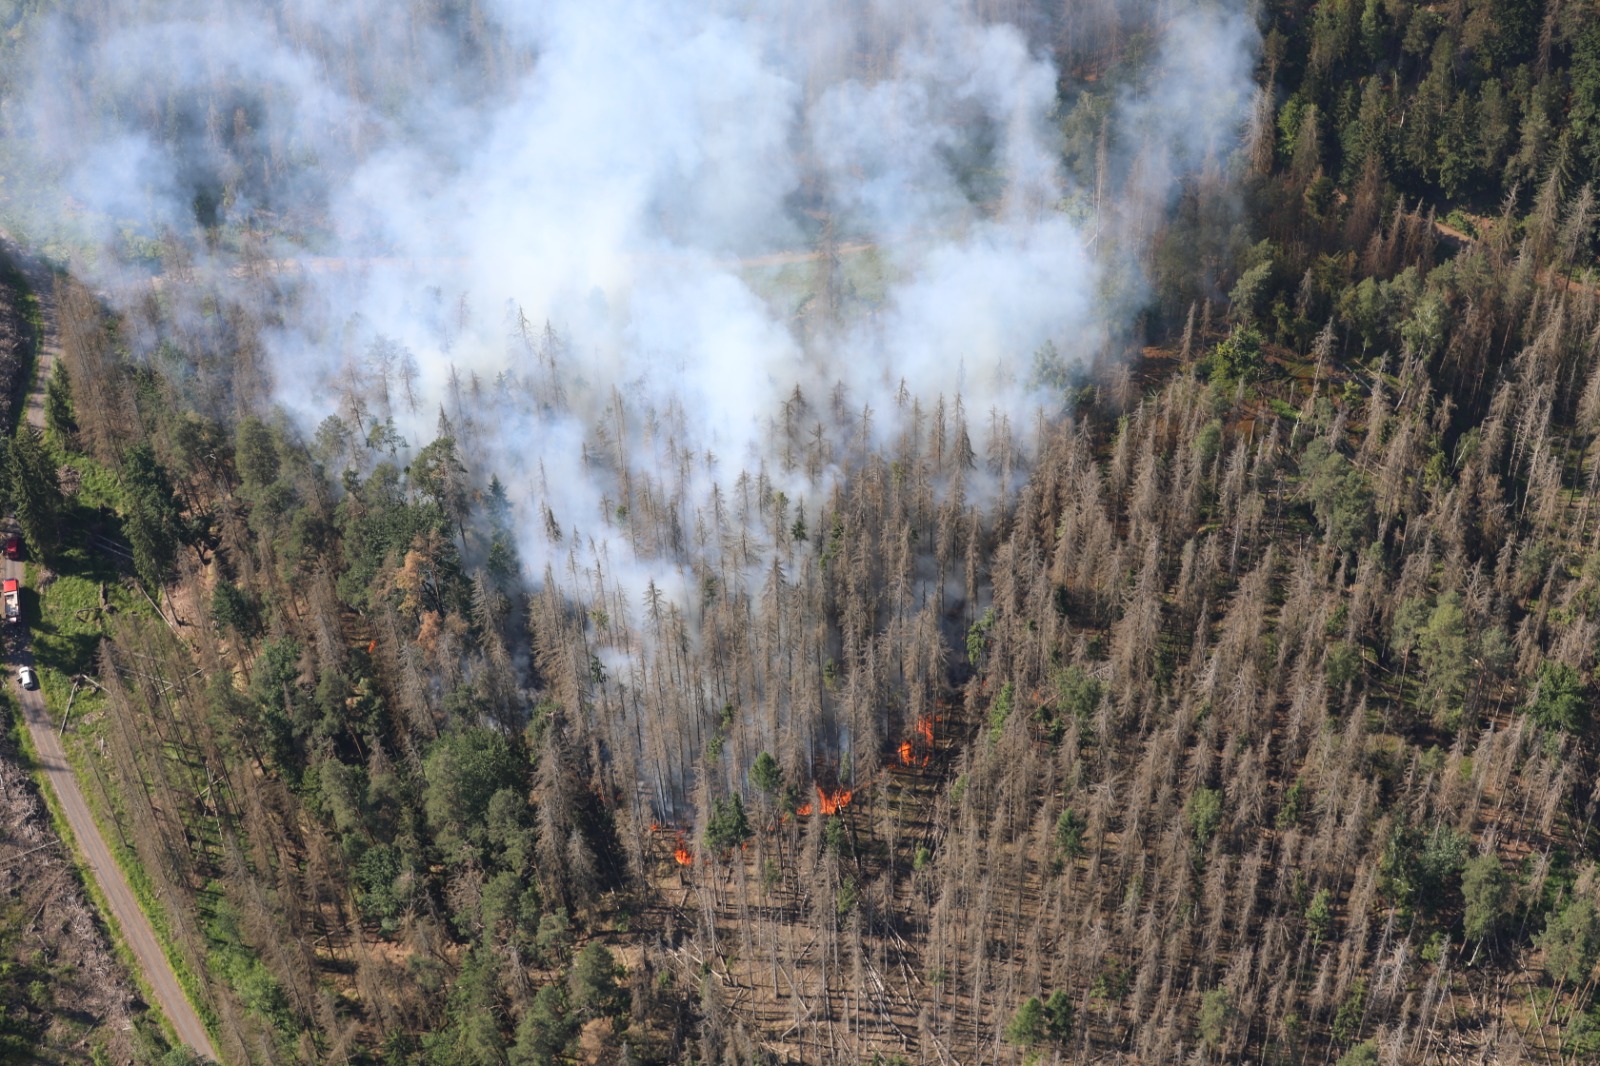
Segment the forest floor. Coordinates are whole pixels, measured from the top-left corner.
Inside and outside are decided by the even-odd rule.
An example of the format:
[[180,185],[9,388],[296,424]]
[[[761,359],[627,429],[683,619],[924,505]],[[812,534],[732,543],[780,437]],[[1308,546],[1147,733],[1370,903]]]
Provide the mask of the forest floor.
[[[937,979],[930,983],[918,936],[863,920],[862,909],[911,911],[909,897],[921,890],[914,871],[916,853],[939,836],[934,814],[948,773],[949,742],[942,740],[926,765],[886,765],[868,784],[859,785],[837,821],[850,843],[843,847],[828,842],[830,819],[808,805],[794,822],[767,811],[751,812],[755,836],[739,851],[726,856],[710,855],[700,843],[666,829],[656,838],[654,889],[666,913],[655,917],[659,928],[700,931],[695,944],[706,944],[704,920],[711,915],[713,952],[684,944],[673,951],[683,980],[713,980],[724,1002],[765,1050],[784,1063],[806,1063],[853,1054],[865,1061],[905,1061],[927,1050],[943,1066],[972,1059],[974,1048],[950,1044],[965,1028],[955,1023],[963,1007],[942,994]],[[680,845],[693,853],[693,864],[683,867],[673,855]]]
[[[1000,1018],[943,989],[939,957],[923,926],[930,906],[917,872],[920,845],[937,851],[939,798],[952,784],[955,748],[944,734],[965,735],[978,726],[953,719],[940,727],[940,749],[928,766],[887,766],[862,788],[841,818],[853,844],[829,859],[825,818],[775,825],[751,812],[755,835],[743,850],[726,856],[708,855],[689,829],[662,831],[655,843],[652,882],[663,905],[658,928],[697,931],[692,943],[674,950],[681,980],[707,983],[764,1049],[784,1063],[846,1058],[952,1063],[992,1060]],[[1417,1062],[1563,1061],[1563,1028],[1572,1021],[1555,1006],[1532,956],[1513,966],[1494,943],[1451,944],[1445,934],[1411,943],[1411,917],[1399,926],[1408,951],[1436,952],[1442,961],[1430,963],[1408,988],[1408,995],[1430,989],[1432,1024],[1384,1037]],[[1427,758],[1451,788],[1469,789],[1474,761],[1495,749],[1460,744],[1452,759],[1448,737],[1434,737],[1426,724],[1407,732],[1388,720],[1389,709],[1406,703],[1398,682],[1376,682],[1360,743],[1381,788],[1394,789]],[[1539,790],[1513,790],[1501,779],[1483,787],[1471,805],[1474,851],[1485,843],[1525,869],[1545,864],[1573,827],[1545,821],[1515,799]],[[1239,408],[1252,415],[1233,427],[1245,438],[1299,407],[1314,382],[1331,391],[1341,390],[1352,374],[1273,348],[1267,355],[1275,370]],[[1050,901],[1046,870],[1035,862],[1027,867],[1011,901],[1016,915],[993,918],[987,963],[995,973],[1030,971],[1029,956],[1060,949],[1026,939],[1030,918]],[[1141,1021],[1103,1004],[1079,1014],[1085,1055],[1092,1046],[1103,1061],[1134,1061],[1130,1038]],[[1129,843],[1118,830],[1098,844],[1095,859],[1153,868],[1160,858],[1157,837]],[[1173,350],[1151,347],[1130,368],[1140,389],[1158,387],[1182,367]],[[1352,928],[1367,914],[1370,901],[1357,914],[1353,879],[1334,894],[1337,922]],[[1485,719],[1485,737],[1516,735],[1517,719],[1499,703]],[[1273,766],[1268,788],[1278,796],[1297,780],[1299,766]],[[1276,856],[1289,832],[1280,827],[1262,830],[1263,856]],[[1273,706],[1275,746],[1286,731],[1288,705]],[[1275,526],[1269,540],[1282,544],[1299,535],[1292,523]],[[901,923],[863,921],[861,912],[910,916]],[[674,860],[675,843],[695,853],[689,867]],[[1281,601],[1269,607],[1269,629],[1281,624]],[[1328,969],[1332,948],[1310,959]],[[1311,1022],[1327,1031],[1335,1011]]]

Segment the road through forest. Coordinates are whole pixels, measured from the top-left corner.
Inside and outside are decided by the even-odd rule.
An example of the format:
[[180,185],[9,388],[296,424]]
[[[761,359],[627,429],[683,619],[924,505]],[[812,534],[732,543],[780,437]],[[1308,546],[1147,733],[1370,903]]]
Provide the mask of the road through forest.
[[[181,1042],[202,1056],[215,1061],[217,1056],[202,1022],[183,990],[149,922],[95,822],[66,757],[56,723],[52,722],[41,690],[25,691],[18,686],[16,690],[40,768],[56,797],[79,850],[143,974],[144,980]],[[24,409],[28,423],[44,429],[44,392],[59,346],[54,300],[54,276],[42,263],[24,254],[1,234],[0,245],[21,271],[38,302],[39,350]],[[25,634],[15,644],[12,666],[33,665],[33,656]],[[7,559],[3,561],[3,577],[24,580],[24,564]]]
[[[52,721],[41,692],[16,689],[39,764],[75,837],[79,849],[95,879],[160,1008],[185,1046],[214,1061],[217,1057],[203,1024],[178,982],[148,920],[93,819],[73,771],[67,762],[57,724]],[[24,410],[29,423],[43,430],[45,389],[59,348],[53,276],[44,264],[23,252],[7,235],[0,231],[0,252],[11,257],[38,301],[40,337],[39,351]],[[254,270],[270,273],[337,273],[405,262],[398,260],[308,258],[268,260],[254,265]],[[736,267],[764,267],[814,261],[828,253],[816,250],[781,252],[729,263]],[[34,664],[25,633],[12,659],[13,667]],[[23,581],[24,564],[0,558],[0,574]],[[855,254],[872,246],[854,241],[834,247],[833,254]],[[158,277],[151,282],[156,289],[174,279]]]

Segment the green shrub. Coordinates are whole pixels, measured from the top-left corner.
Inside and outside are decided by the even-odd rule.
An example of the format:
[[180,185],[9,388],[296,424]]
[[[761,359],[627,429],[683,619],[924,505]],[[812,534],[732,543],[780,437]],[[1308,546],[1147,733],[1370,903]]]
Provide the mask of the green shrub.
[[1252,326],[1238,326],[1208,354],[1203,367],[1209,380],[1228,383],[1251,383],[1263,376],[1266,366],[1261,334]]
[[1221,793],[1217,790],[1209,788],[1202,788],[1195,791],[1191,797],[1187,806],[1187,818],[1197,844],[1202,849],[1206,847],[1220,825],[1222,816],[1221,801]]
[[1544,729],[1573,733],[1581,732],[1588,724],[1589,716],[1587,687],[1578,671],[1559,662],[1547,661],[1540,665],[1533,693],[1524,711]]
[[726,797],[720,797],[714,801],[712,814],[708,821],[705,838],[707,846],[712,852],[725,852],[737,847],[753,836],[741,797],[736,793]]

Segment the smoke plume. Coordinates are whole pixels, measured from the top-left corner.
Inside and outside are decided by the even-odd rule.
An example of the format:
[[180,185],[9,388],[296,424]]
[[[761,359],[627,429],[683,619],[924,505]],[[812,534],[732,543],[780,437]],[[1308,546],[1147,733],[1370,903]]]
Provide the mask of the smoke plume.
[[[230,342],[196,292],[217,293],[264,322],[271,396],[307,437],[334,414],[402,459],[436,435],[442,410],[480,484],[496,474],[510,490],[521,563],[529,579],[600,571],[635,598],[649,586],[684,604],[697,596],[697,516],[738,496],[741,475],[813,509],[859,456],[895,438],[912,412],[943,402],[974,421],[974,446],[1027,454],[1026,426],[1058,412],[1070,373],[1127,336],[1141,303],[1144,243],[1186,179],[1228,167],[1250,96],[1255,30],[1242,4],[1204,0],[1045,7],[925,3],[638,0],[485,0],[429,5],[104,0],[70,9],[33,28],[22,92],[6,112],[10,224],[75,261],[111,298],[133,308],[152,288],[197,344]],[[241,377],[197,400],[224,409],[252,400]],[[1063,130],[1086,126],[1097,145],[1067,164]],[[773,532],[746,515],[753,559],[769,559]],[[962,491],[1002,493],[998,477],[980,462]],[[1106,70],[1126,70],[1111,89],[1095,82]],[[650,528],[629,518],[649,506]]]

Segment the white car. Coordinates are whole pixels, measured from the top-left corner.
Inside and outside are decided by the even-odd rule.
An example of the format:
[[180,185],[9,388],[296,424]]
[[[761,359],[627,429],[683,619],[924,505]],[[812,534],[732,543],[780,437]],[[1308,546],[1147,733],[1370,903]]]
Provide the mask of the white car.
[[29,690],[34,690],[38,688],[38,679],[36,674],[32,667],[28,666],[21,666],[18,671],[18,680],[22,688]]

